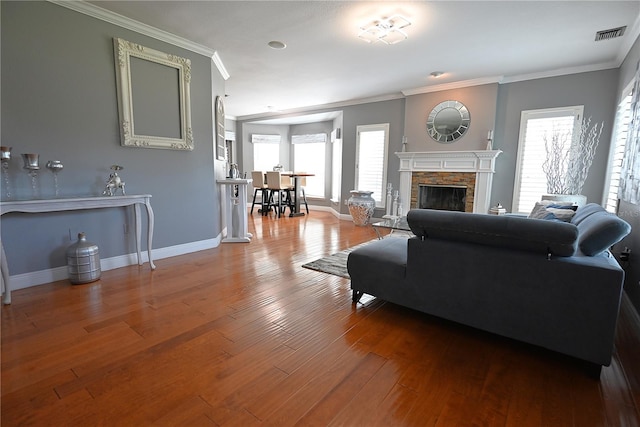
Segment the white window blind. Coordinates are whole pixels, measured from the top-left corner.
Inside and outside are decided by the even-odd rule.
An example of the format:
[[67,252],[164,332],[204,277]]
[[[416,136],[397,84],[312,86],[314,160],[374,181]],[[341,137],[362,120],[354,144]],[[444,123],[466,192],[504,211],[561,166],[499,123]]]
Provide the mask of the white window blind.
[[616,213],[621,176],[622,164],[624,157],[628,132],[631,119],[631,108],[632,96],[630,92],[621,102],[618,107],[616,114],[613,146],[610,155],[610,162],[608,178],[609,180],[605,202],[605,207],[608,212]]
[[551,109],[522,111],[516,171],[512,211],[518,213],[530,213],[536,202],[541,200],[541,196],[548,193],[547,188],[547,177],[543,171],[542,166],[547,157],[545,146],[545,137],[550,143],[553,133],[559,134],[559,141],[564,144],[564,150],[568,152],[575,131],[582,113],[582,106]]
[[309,143],[327,143],[327,133],[319,133],[317,134],[293,135],[292,136],[292,144]]
[[386,173],[389,124],[379,124],[375,125],[363,125],[357,127],[355,190],[373,191],[372,197],[376,200],[376,207],[385,208]]
[[281,135],[271,135],[253,134],[251,139],[253,146],[253,170],[264,171],[272,171],[274,166],[280,163],[279,159]]
[[292,142],[294,145],[294,168],[295,172],[305,172],[313,174],[315,176],[306,178],[305,193],[306,197],[314,197],[325,198],[325,166],[327,133],[318,133],[320,134],[298,135],[292,135]]

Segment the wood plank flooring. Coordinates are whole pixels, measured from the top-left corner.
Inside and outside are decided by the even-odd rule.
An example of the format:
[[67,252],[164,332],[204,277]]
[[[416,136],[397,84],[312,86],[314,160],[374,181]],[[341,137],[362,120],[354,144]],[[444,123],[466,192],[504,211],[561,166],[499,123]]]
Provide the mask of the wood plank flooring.
[[151,272],[147,264],[103,272],[100,282],[73,286],[66,280],[14,292],[12,305],[2,307],[1,426],[438,426],[611,426],[640,427],[640,329],[627,300],[623,303],[613,364],[603,369],[600,382],[589,377],[580,362],[558,354],[482,332],[365,296],[362,304],[352,305],[349,280],[302,268],[301,264],[375,238],[373,229],[338,220],[328,213],[314,211],[302,218],[250,216],[251,243],[222,244],[218,248],[157,261],[158,270]]

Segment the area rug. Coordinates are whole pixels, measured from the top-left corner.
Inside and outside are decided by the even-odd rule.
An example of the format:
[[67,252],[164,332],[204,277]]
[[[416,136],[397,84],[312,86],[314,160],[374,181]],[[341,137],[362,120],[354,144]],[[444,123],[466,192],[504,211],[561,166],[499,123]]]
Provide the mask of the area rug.
[[347,270],[347,262],[348,254],[355,249],[370,243],[369,241],[361,244],[354,246],[333,254],[302,265],[303,268],[305,268],[330,274],[349,279],[350,277]]

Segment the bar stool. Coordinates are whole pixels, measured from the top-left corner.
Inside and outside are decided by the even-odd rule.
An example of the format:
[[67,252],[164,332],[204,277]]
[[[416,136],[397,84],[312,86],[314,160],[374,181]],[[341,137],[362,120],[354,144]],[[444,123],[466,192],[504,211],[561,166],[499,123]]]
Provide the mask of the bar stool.
[[250,213],[252,214],[255,205],[258,192],[262,193],[261,194],[261,207],[258,211],[262,213],[262,215],[266,215],[268,211],[269,196],[269,192],[267,184],[265,182],[265,176],[263,171],[251,171],[252,180],[252,184],[254,188],[254,192],[252,204]]
[[[309,210],[305,192],[306,181],[306,177],[298,177],[298,185],[302,195],[302,199],[301,199],[304,204],[306,209],[306,213],[309,214]],[[296,198],[301,195],[297,194],[296,193]]]

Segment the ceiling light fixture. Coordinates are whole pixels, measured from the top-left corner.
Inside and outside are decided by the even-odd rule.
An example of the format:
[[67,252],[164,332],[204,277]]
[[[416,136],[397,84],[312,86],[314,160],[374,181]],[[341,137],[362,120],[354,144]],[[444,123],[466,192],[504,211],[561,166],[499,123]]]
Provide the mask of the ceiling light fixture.
[[430,73],[430,76],[434,78],[438,78],[442,76],[445,73],[441,71],[435,71]]
[[286,44],[280,41],[274,41],[276,40],[268,42],[268,46],[272,48],[277,50],[281,50],[286,48]]
[[389,45],[395,44],[407,39],[408,35],[401,29],[408,27],[411,24],[408,19],[400,15],[394,15],[390,17],[378,19],[364,26],[360,27],[360,32],[357,36],[368,43],[374,43],[379,41]]

